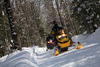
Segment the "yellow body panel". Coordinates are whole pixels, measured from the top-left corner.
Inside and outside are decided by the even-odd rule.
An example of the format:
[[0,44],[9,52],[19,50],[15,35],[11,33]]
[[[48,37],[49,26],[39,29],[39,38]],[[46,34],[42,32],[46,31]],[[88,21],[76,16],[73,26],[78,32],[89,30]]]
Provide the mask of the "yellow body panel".
[[64,48],[70,46],[70,39],[68,42],[64,43],[58,43],[58,45],[62,48]]
[[56,56],[59,55],[59,52],[60,51],[56,50],[54,55]]
[[[67,35],[66,34],[63,34],[56,36],[57,40],[61,42],[68,40],[69,40],[67,36],[66,38]],[[66,37],[61,40],[59,39],[61,38],[64,37]]]
[[82,47],[81,43],[79,42],[77,47],[75,48],[77,49],[81,49]]
[[[64,48],[70,46],[70,41],[66,34],[62,34],[57,36],[56,37],[56,38],[58,42],[57,44],[59,45],[57,46],[61,46],[59,47]],[[69,42],[66,42],[67,41]],[[60,44],[60,42],[61,42],[61,43]]]

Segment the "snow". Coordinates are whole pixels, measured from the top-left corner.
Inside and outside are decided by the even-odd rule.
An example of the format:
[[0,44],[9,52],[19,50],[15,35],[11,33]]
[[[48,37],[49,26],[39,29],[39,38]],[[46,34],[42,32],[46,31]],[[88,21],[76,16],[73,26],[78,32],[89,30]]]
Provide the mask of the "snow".
[[97,29],[98,25],[97,24],[94,25]]
[[16,35],[18,33],[14,32],[13,31],[13,35]]
[[83,35],[85,34],[81,35],[77,35],[72,38],[73,40],[73,41],[77,42],[80,41],[82,45],[82,48],[78,50],[77,49],[73,49],[69,51],[67,51],[63,53],[58,55],[59,56],[54,56],[54,49],[52,50],[46,51],[46,47],[41,47],[35,46],[27,48],[23,48],[23,50],[21,51],[17,51],[9,55],[5,56],[1,58],[0,59],[0,67],[99,67],[100,65],[100,28],[99,28],[95,31],[96,32],[91,34],[85,35],[87,34]]
[[99,15],[97,15],[97,18],[99,18]]
[[83,8],[78,7],[78,11],[79,13],[82,9]]
[[99,0],[99,4],[100,2],[100,0]]
[[86,8],[86,5],[84,4],[79,5],[84,8]]
[[5,15],[3,10],[2,13],[3,17]]

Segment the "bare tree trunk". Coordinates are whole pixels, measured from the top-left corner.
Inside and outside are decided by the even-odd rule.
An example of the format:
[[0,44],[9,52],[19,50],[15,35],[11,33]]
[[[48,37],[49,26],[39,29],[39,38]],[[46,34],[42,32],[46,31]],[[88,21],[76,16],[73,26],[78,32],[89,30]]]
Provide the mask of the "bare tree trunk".
[[58,14],[59,16],[60,22],[63,27],[64,25],[64,24],[62,20],[61,15],[59,9],[58,0],[55,0],[56,5]]
[[12,39],[14,44],[13,47],[14,49],[18,49],[21,50],[21,48],[18,41],[17,33],[14,22],[13,13],[10,3],[10,1],[8,0],[4,0],[7,14],[8,14],[8,18],[10,26]]

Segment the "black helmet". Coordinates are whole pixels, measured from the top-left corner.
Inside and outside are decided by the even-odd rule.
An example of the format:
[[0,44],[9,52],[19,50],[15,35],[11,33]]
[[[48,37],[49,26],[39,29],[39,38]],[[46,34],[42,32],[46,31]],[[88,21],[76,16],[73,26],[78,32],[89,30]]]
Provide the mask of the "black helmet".
[[53,19],[53,24],[57,24],[58,23],[54,20]]

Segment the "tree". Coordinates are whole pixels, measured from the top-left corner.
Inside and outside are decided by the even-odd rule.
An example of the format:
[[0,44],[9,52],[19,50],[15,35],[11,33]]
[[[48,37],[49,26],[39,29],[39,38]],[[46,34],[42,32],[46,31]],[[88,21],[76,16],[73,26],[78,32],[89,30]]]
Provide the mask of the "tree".
[[98,28],[100,20],[99,18],[100,14],[100,10],[99,12],[100,8],[100,5],[99,0],[92,1],[88,0],[75,0],[71,3],[73,3],[73,15],[75,19],[76,19],[80,26],[79,25],[79,30],[77,30],[81,33],[85,32],[86,30],[87,32],[88,33],[92,33],[93,32]]
[[8,0],[4,0],[6,11],[7,13],[10,26],[12,39],[14,44],[12,44],[13,48],[16,49],[17,49],[21,50],[21,44],[20,46],[18,40],[17,35],[17,29],[15,28],[15,24],[13,16],[13,12],[11,6],[10,5],[10,1]]

